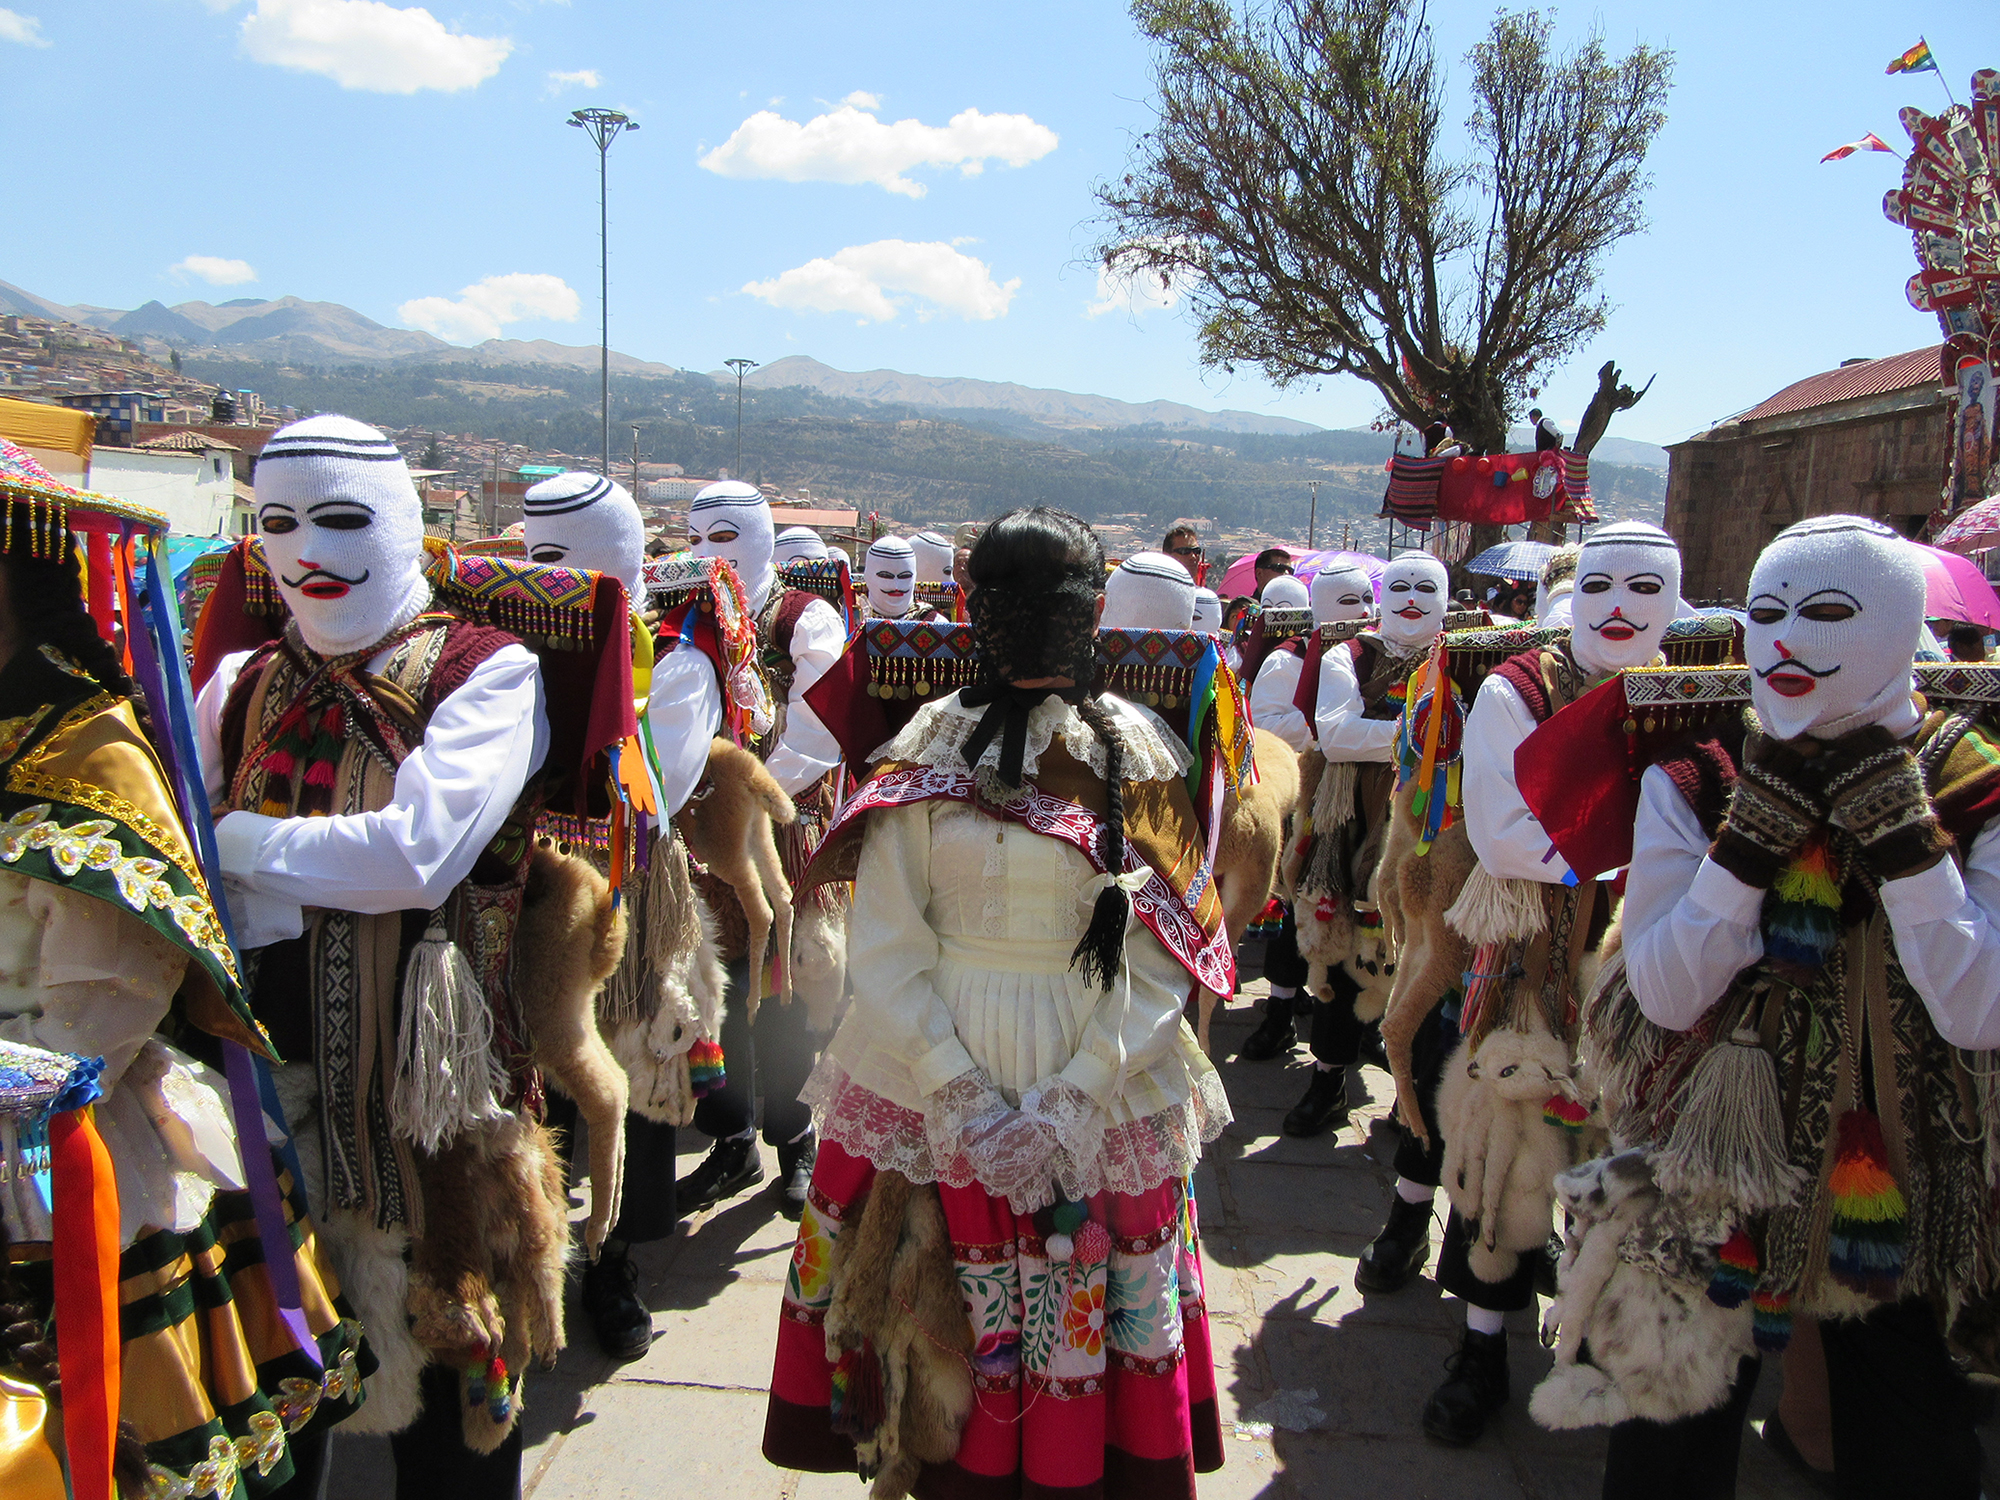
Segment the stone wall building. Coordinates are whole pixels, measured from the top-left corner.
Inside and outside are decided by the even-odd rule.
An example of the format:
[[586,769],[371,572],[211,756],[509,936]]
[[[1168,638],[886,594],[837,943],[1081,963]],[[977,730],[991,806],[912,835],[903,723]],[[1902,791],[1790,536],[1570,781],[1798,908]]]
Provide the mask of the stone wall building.
[[1691,600],[1740,600],[1750,569],[1761,548],[1784,527],[1809,516],[1837,513],[1865,513],[1912,534],[1939,504],[1948,462],[1947,398],[1938,348],[1932,346],[1888,358],[1856,360],[1797,382],[1740,414],[1667,449],[1670,461],[1664,524],[1683,547],[1684,595]]

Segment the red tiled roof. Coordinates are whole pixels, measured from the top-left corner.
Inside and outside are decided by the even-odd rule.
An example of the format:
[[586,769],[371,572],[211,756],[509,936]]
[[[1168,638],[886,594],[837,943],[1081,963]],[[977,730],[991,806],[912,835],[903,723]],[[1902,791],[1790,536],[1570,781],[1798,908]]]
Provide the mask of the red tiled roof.
[[1799,412],[1852,399],[1942,383],[1939,347],[1931,346],[1894,356],[1868,360],[1810,376],[1786,387],[1732,420],[1744,422]]
[[131,446],[136,449],[151,451],[178,451],[197,452],[213,449],[233,452],[240,451],[236,445],[196,429],[191,428],[138,442]]

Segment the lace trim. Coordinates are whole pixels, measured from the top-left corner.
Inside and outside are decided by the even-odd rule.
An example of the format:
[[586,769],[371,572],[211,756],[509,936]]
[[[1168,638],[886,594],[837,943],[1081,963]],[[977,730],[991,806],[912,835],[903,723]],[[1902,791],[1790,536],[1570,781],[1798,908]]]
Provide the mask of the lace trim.
[[[1191,1175],[1206,1144],[1218,1138],[1233,1117],[1220,1074],[1210,1071],[1193,1078],[1188,1101],[1136,1120],[1103,1127],[1094,1157],[1078,1160],[1060,1150],[1057,1177],[1066,1197],[1076,1199],[1104,1192],[1136,1195]],[[942,1182],[955,1187],[971,1186],[980,1176],[963,1154],[954,1154],[940,1165],[930,1146],[925,1116],[856,1084],[830,1055],[816,1066],[800,1097],[811,1108],[820,1137],[884,1170],[895,1170],[916,1183]]]
[[[981,719],[983,710],[962,707],[956,693],[924,706],[901,732],[872,753],[870,760],[889,759],[932,766],[964,766],[962,748]],[[1193,757],[1155,714],[1108,693],[1101,698],[1119,730],[1124,748],[1123,779],[1136,782],[1175,780],[1186,774]],[[1104,747],[1073,705],[1052,697],[1030,714],[1023,767],[1031,775],[1054,739],[1060,735],[1069,754],[1102,777],[1107,769]],[[1000,747],[997,737],[981,757],[980,766],[999,766]]]

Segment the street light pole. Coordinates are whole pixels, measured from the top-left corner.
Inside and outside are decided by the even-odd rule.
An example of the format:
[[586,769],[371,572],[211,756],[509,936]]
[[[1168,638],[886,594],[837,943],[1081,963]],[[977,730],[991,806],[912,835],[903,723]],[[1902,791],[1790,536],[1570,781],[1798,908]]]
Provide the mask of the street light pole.
[[567,123],[573,127],[585,129],[600,152],[601,365],[602,471],[609,476],[608,343],[608,215],[606,195],[608,149],[621,131],[639,129],[639,125],[621,111],[592,108],[573,111]]
[[759,366],[759,362],[751,359],[739,357],[726,360],[725,364],[735,371],[738,383],[737,402],[737,457],[734,477],[740,481],[743,477],[742,418],[743,385],[745,377],[749,371]]
[[1316,546],[1316,498],[1320,480],[1309,481],[1310,493],[1309,528],[1308,544],[1310,549]]

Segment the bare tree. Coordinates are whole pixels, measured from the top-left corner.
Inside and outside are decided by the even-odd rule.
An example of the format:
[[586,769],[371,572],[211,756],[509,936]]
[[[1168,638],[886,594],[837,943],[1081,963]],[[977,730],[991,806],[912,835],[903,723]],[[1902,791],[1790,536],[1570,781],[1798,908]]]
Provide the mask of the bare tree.
[[1467,151],[1455,157],[1445,136],[1446,81],[1418,0],[1281,0],[1243,12],[1230,0],[1132,0],[1133,18],[1155,45],[1156,125],[1137,142],[1127,174],[1097,192],[1108,222],[1098,253],[1118,273],[1157,276],[1181,289],[1198,321],[1202,360],[1225,370],[1252,364],[1281,387],[1332,375],[1356,375],[1377,389],[1392,416],[1421,427],[1441,419],[1477,451],[1498,451],[1537,381],[1603,327],[1608,306],[1597,285],[1604,252],[1643,226],[1644,156],[1663,122],[1673,56],[1642,44],[1614,62],[1595,33],[1568,52],[1554,48],[1551,22],[1538,12],[1501,12],[1467,58],[1472,98]]

